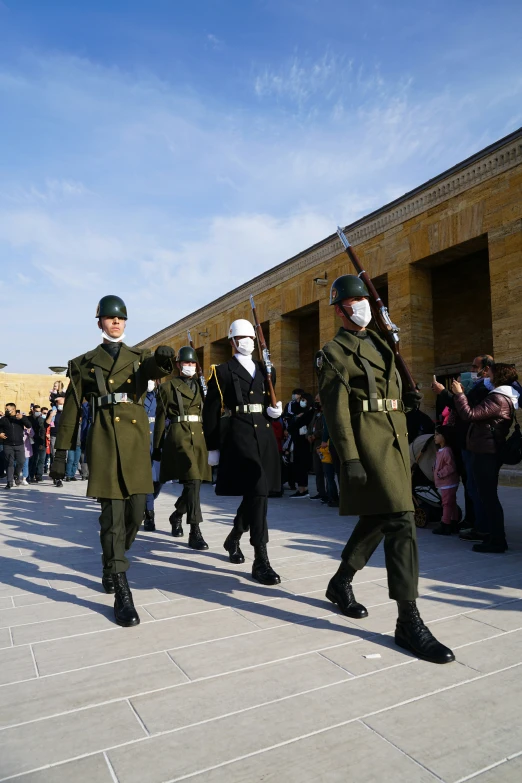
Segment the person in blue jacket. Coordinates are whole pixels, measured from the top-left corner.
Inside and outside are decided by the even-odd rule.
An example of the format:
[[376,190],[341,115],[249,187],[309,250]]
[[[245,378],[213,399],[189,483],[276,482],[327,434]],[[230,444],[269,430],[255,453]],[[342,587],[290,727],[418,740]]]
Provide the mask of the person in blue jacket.
[[146,506],[144,520],[144,529],[147,533],[156,531],[155,520],[154,502],[161,490],[160,475],[160,462],[152,460],[154,429],[157,405],[156,388],[156,383],[153,379],[148,382],[148,389],[145,397],[143,401],[143,405],[147,413],[149,419],[150,441],[151,460],[153,485],[153,493],[147,494],[146,499]]

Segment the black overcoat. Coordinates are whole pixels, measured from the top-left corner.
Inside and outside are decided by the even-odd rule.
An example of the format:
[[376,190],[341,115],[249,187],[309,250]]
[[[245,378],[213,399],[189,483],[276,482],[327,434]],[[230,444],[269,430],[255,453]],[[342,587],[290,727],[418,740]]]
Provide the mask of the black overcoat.
[[[208,392],[203,409],[203,429],[208,450],[221,450],[217,476],[216,494],[232,496],[255,495],[265,495],[271,492],[279,492],[281,487],[280,460],[276,439],[266,409],[270,402],[264,365],[257,361],[254,379],[237,359],[233,358],[227,362],[216,366],[208,383]],[[261,404],[264,412],[254,413],[236,413],[237,404]],[[271,379],[275,382],[274,371]]]

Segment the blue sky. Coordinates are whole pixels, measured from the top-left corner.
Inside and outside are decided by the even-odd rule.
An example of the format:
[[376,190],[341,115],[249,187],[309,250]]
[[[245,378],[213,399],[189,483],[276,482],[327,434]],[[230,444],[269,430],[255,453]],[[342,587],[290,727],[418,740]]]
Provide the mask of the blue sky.
[[41,372],[93,347],[99,339],[94,317],[96,301],[105,293],[118,293],[129,305],[127,341],[131,345],[333,232],[337,223],[345,224],[382,205],[522,125],[522,2],[514,0],[361,2],[345,0],[31,0],[0,0],[0,306],[3,320],[0,359],[13,372]]

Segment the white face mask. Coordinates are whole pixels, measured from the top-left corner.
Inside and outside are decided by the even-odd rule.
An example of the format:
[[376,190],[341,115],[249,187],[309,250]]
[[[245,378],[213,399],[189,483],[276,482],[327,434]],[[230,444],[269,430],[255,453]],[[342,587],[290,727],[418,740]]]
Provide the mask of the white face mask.
[[102,333],[104,337],[104,338],[110,342],[115,343],[122,342],[125,338],[125,334],[123,333],[120,337],[114,338],[109,335],[104,331],[102,329]]
[[41,413],[38,411],[34,411],[33,413],[34,417],[40,417]]
[[300,406],[301,408],[305,408],[307,407],[307,403],[306,400],[301,400],[300,402]]
[[63,405],[57,405],[57,409],[58,411],[62,411],[63,409]]
[[253,338],[249,337],[245,337],[234,341],[238,352],[245,356],[249,356],[253,353],[255,345]]
[[366,299],[353,303],[351,306],[353,313],[350,318],[355,324],[363,328],[364,328],[370,323],[372,316],[371,309],[368,300]]
[[492,380],[488,377],[485,377],[484,380],[484,384],[488,391],[492,391],[495,387]]
[[149,380],[147,386],[148,393],[149,392],[153,392],[155,388],[155,384],[154,380]]
[[196,372],[196,368],[194,366],[186,365],[182,365],[181,368],[181,374],[184,376],[188,377],[192,377],[194,376]]

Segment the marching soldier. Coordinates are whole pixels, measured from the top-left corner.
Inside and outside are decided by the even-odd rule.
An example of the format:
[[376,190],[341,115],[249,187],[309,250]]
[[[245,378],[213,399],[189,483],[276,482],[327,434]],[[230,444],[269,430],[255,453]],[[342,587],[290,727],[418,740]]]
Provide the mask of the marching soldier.
[[[188,546],[197,550],[207,550],[208,546],[201,533],[200,524],[203,520],[200,505],[200,489],[202,481],[211,481],[211,470],[208,464],[208,455],[203,434],[202,419],[202,408],[203,400],[199,384],[195,378],[197,358],[195,350],[189,346],[180,348],[177,358],[177,365],[179,376],[168,381],[161,385],[158,391],[158,402],[154,433],[154,458],[161,459],[160,474],[160,482],[164,483],[170,480],[179,480],[183,485],[183,492],[176,502],[174,511],[170,517],[173,537],[179,537],[184,535],[182,520],[185,513],[190,527]],[[170,419],[170,426],[165,434],[166,419]]]
[[270,418],[280,418],[283,406],[270,407],[265,365],[252,359],[255,342],[255,332],[251,322],[241,319],[233,322],[229,330],[229,339],[234,355],[228,362],[213,367],[203,411],[203,423],[206,442],[209,450],[209,465],[218,465],[216,494],[222,496],[242,496],[242,501],[237,511],[233,528],[223,545],[232,563],[243,563],[245,559],[239,545],[242,534],[250,529],[250,540],[255,552],[252,573],[254,579],[265,585],[280,584],[280,578],[271,567],[267,552],[268,533],[267,516],[267,499],[269,492],[279,492],[281,486],[279,453]]
[[371,319],[368,289],[357,276],[343,275],[332,283],[330,302],[343,323],[337,334],[316,356],[320,396],[328,428],[341,462],[340,515],[359,515],[359,521],[344,549],[339,569],[330,581],[326,595],[346,616],[360,619],[368,616],[367,609],[355,599],[351,583],[356,572],[363,568],[383,538],[390,597],[398,602],[398,618],[395,635],[396,644],[429,661],[442,664],[455,660],[452,651],[437,641],[420,617],[416,604],[418,585],[418,557],[412,498],[409,453],[404,409],[411,407],[421,396],[415,392],[402,393],[392,351],[378,333],[366,328]]
[[104,337],[101,345],[69,362],[69,385],[55,445],[56,451],[50,474],[53,479],[63,479],[67,453],[76,443],[82,401],[85,397],[89,402],[93,416],[87,442],[87,460],[89,467],[88,495],[101,501],[100,532],[103,568],[102,584],[107,593],[115,593],[114,611],[116,622],[122,626],[138,625],[140,620],[134,606],[126,575],[129,564],[125,554],[134,540],[143,519],[147,494],[153,491],[150,461],[150,438],[148,417],[140,401],[147,389],[147,380],[162,377],[170,372],[175,351],[167,346],[159,346],[152,357],[148,352],[126,346],[123,342],[127,315],[125,303],[118,296],[108,295],[100,300],[95,314]]

